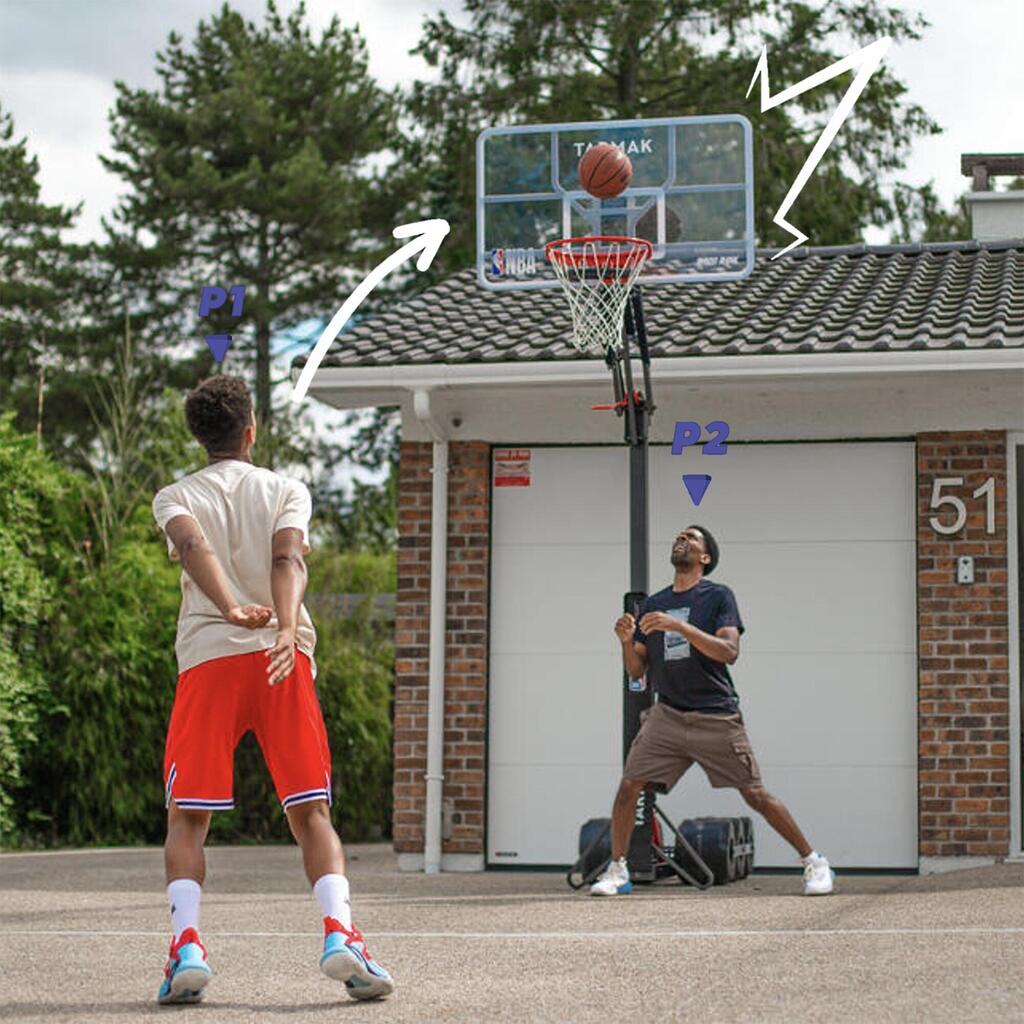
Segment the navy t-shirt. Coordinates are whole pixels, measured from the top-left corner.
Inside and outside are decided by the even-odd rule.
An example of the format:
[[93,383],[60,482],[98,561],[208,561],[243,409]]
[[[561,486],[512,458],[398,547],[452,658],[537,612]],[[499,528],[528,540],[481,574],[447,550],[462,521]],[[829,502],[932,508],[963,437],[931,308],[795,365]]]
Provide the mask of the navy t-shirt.
[[[726,664],[707,657],[679,633],[659,631],[646,635],[640,630],[638,621],[633,641],[645,644],[648,652],[648,682],[654,692],[668,704],[681,710],[731,714],[738,711],[739,700]],[[741,634],[745,631],[730,587],[703,580],[687,591],[676,592],[670,586],[648,597],[643,604],[640,619],[648,612],[660,611],[689,623],[713,637],[721,627],[734,626]]]

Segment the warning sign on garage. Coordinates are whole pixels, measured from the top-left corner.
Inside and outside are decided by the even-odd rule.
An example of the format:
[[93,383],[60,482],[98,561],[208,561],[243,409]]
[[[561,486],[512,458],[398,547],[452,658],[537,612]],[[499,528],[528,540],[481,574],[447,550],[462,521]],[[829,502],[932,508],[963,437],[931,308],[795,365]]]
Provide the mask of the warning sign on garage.
[[530,465],[531,449],[494,449],[494,487],[530,487]]

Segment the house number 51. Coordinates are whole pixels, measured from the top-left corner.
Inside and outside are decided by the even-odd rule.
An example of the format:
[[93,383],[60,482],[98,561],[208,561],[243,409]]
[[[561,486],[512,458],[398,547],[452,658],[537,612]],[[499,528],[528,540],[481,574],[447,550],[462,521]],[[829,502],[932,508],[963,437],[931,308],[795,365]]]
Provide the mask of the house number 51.
[[[935,510],[949,505],[956,510],[956,517],[953,523],[944,526],[935,515],[928,520],[933,530],[940,534],[949,535],[959,532],[965,524],[968,515],[965,503],[962,499],[954,495],[940,493],[943,487],[958,487],[963,485],[964,480],[962,477],[936,478],[933,482],[930,508]],[[972,498],[986,497],[986,533],[995,534],[995,480],[991,477],[972,494]]]

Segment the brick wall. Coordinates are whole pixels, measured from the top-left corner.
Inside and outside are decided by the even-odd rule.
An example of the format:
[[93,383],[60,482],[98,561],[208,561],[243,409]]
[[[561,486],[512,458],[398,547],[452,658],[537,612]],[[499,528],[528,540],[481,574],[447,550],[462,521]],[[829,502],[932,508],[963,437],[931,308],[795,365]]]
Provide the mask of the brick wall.
[[431,444],[403,442],[400,449],[398,508],[397,594],[395,628],[394,782],[393,839],[396,852],[422,851],[427,733],[429,625],[431,498]]
[[[1009,709],[1006,478],[1006,438],[1002,431],[926,433],[918,436],[917,459],[918,482],[919,760],[919,851],[921,856],[1006,856],[1009,844]],[[935,477],[963,477],[964,485],[943,487],[942,495],[955,495],[966,503],[968,516],[962,530],[949,536],[934,532],[929,520],[936,516],[943,525],[953,523],[956,513],[948,505],[935,512],[930,506]],[[990,476],[996,480],[995,534],[986,533],[986,498],[971,496]],[[975,584],[956,584],[956,560],[959,555],[974,555]]]
[[[455,442],[449,444],[449,491],[447,619],[446,623],[444,781],[445,834],[443,852],[483,854],[486,714],[490,446],[482,442]],[[399,483],[398,598],[396,608],[396,660],[394,798],[393,844],[397,852],[419,852],[423,850],[428,689],[432,445],[428,442],[402,442],[400,454]]]

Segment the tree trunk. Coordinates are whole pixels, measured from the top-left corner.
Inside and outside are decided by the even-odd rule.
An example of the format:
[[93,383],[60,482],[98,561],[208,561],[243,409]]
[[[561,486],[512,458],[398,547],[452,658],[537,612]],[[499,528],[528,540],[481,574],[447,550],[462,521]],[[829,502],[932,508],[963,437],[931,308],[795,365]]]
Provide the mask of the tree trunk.
[[626,16],[620,24],[617,33],[621,39],[621,43],[618,54],[618,65],[616,77],[616,83],[618,98],[618,112],[620,117],[631,118],[638,116],[637,87],[637,71],[640,60],[638,26],[635,24],[632,11],[627,11]]
[[262,440],[261,448],[268,468],[273,468],[274,458],[272,438],[273,415],[271,402],[270,357],[270,324],[268,315],[261,310],[257,320],[256,329],[256,411],[259,436]]
[[258,291],[258,300],[255,305],[256,323],[256,411],[259,436],[264,440],[261,447],[267,467],[272,469],[274,464],[273,417],[271,394],[271,359],[270,354],[271,320],[268,271],[268,239],[265,225],[261,225],[259,234]]

